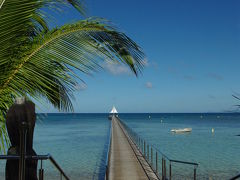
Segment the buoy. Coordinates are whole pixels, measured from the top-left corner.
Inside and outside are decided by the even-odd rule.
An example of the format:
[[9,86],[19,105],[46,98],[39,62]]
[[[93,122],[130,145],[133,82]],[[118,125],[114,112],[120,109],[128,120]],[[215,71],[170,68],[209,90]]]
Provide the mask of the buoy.
[[151,117],[152,116],[149,116],[149,120]]
[[214,128],[212,128],[212,133],[214,133]]

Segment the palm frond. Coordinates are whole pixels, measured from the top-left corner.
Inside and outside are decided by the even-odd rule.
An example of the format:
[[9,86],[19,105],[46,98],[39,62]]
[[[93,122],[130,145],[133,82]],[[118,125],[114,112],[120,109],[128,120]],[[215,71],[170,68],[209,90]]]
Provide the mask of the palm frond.
[[11,61],[12,55],[14,59],[15,58],[20,55],[18,53],[25,49],[19,49],[19,46],[23,44],[27,44],[32,41],[34,37],[45,31],[49,31],[47,19],[49,18],[43,15],[47,8],[53,9],[58,7],[59,5],[63,6],[67,6],[69,4],[73,5],[77,9],[81,12],[84,12],[82,4],[80,0],[67,0],[69,1],[61,0],[20,0],[22,1],[16,0],[6,0],[1,2],[2,6],[0,9],[0,48],[1,46],[0,53],[1,65],[5,64],[8,66]]
[[85,15],[86,11],[85,13],[86,8],[85,5],[84,0],[78,1],[80,0],[66,0],[74,7],[83,15]]
[[[45,33],[49,31],[48,24],[48,17],[44,16],[47,14],[44,12],[50,8],[53,9],[64,6],[73,5],[80,13],[84,12],[82,1],[78,0],[71,0],[67,1],[63,0],[0,0],[0,73],[1,71],[0,80],[0,90],[1,88],[5,89],[1,91],[0,100],[0,143],[0,151],[4,152],[5,146],[9,144],[6,129],[4,124],[5,120],[6,111],[13,103],[14,98],[19,95],[27,96],[24,91],[21,91],[18,87],[3,88],[3,84],[5,83],[6,77],[9,77],[10,75],[19,65],[22,62],[21,59],[26,56],[25,52],[28,52],[32,45],[33,39],[40,34]],[[57,97],[56,95],[54,102],[56,101]],[[65,91],[60,95],[64,95]],[[51,95],[54,96],[54,93]],[[48,98],[52,99],[53,97]]]
[[3,87],[5,82],[5,77],[9,75],[9,72],[14,71],[18,65],[22,63],[20,60],[24,57],[31,47],[34,38],[40,34],[45,33],[49,31],[47,19],[43,14],[47,7],[52,9],[65,6],[69,4],[73,5],[77,9],[81,12],[84,13],[83,5],[82,1],[78,0],[67,0],[69,1],[61,0],[20,0],[4,0],[6,1],[1,1],[0,16],[0,70],[2,74],[0,77],[0,87]]
[[17,94],[23,92],[31,96],[39,95],[44,96],[56,107],[62,110],[72,110],[71,99],[76,83],[74,70],[78,70],[84,73],[90,74],[102,68],[102,62],[107,59],[112,61],[124,63],[129,66],[132,71],[137,75],[141,72],[144,63],[143,61],[144,55],[139,47],[129,38],[124,34],[117,31],[104,20],[102,19],[93,18],[93,19],[84,20],[71,25],[66,25],[59,29],[55,29],[47,33],[42,34],[35,38],[31,46],[31,50],[29,52],[25,52],[26,56],[21,59],[21,63],[18,62],[14,69],[9,71],[0,89],[0,93],[6,89],[9,89]]
[[[0,10],[0,69],[1,73],[0,78],[0,123],[4,124],[7,109],[13,104],[15,97],[20,96],[24,96],[37,99],[44,98],[60,110],[73,111],[72,101],[73,97],[73,92],[76,88],[77,78],[81,78],[75,73],[79,71],[86,74],[91,74],[103,68],[103,62],[108,61],[126,64],[137,77],[140,74],[144,65],[144,55],[140,47],[133,41],[123,33],[116,30],[108,21],[98,18],[92,18],[51,30],[48,29],[48,24],[41,11],[42,7],[50,7],[55,6],[55,3],[71,4],[81,12],[82,4],[76,0],[59,0],[55,1],[47,0],[6,0]],[[2,126],[2,138],[6,137],[6,130],[4,126]],[[59,4],[56,4],[57,9]]]
[[0,10],[2,6],[5,0],[0,0]]

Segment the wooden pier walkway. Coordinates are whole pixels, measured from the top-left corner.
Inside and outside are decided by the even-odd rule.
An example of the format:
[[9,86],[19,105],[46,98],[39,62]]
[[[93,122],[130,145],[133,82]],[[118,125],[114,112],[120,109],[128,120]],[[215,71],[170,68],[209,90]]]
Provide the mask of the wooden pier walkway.
[[110,153],[109,166],[109,170],[108,179],[113,180],[155,180],[159,179],[157,177],[143,157],[124,129],[121,125],[117,117],[113,116],[112,121],[112,133],[111,146]]

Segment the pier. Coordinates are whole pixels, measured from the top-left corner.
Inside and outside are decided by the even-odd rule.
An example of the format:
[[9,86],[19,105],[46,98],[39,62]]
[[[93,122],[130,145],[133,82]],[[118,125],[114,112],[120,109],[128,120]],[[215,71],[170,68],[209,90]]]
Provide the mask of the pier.
[[123,180],[127,179],[136,180],[161,180],[184,179],[190,179],[197,180],[197,171],[198,163],[173,159],[172,159],[167,156],[161,151],[156,147],[148,142],[131,128],[115,114],[112,114],[111,116],[111,136],[109,145],[108,150],[108,156],[106,164],[106,180]]
[[129,136],[117,117],[113,115],[112,120],[112,130],[111,145],[109,155],[109,163],[107,179],[112,180],[124,180],[128,179],[135,180],[158,180],[158,178],[148,163],[144,158],[142,154]]

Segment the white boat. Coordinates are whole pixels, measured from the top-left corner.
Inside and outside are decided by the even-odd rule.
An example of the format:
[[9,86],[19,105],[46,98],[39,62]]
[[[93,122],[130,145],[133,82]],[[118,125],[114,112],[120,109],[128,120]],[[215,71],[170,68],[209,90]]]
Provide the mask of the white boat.
[[181,129],[173,129],[170,131],[176,133],[180,133],[191,132],[192,130],[192,128],[185,128]]

